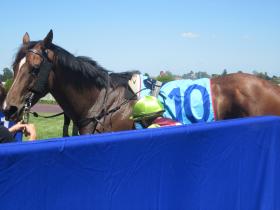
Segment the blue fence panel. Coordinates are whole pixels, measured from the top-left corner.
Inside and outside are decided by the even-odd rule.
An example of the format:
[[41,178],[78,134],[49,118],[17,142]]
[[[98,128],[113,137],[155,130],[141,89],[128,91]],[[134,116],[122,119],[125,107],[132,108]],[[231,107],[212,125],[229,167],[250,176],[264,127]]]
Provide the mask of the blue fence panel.
[[58,210],[65,209],[69,210],[80,209],[86,210],[99,209],[162,209],[219,210],[280,209],[280,186],[279,182],[280,172],[280,117],[258,117],[239,120],[232,120],[186,126],[181,126],[95,135],[21,143],[13,143],[0,145],[0,209],[6,210],[23,209],[30,210],[47,209]]

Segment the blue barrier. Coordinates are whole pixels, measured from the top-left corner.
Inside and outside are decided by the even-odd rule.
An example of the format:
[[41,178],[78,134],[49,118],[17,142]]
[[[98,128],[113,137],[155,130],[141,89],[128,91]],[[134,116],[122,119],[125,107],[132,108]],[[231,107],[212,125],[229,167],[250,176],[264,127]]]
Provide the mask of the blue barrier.
[[204,124],[112,133],[22,143],[0,144],[0,210],[32,210],[45,209],[60,210],[65,209],[69,210],[80,209],[86,210],[97,209],[160,209],[223,210],[256,210],[280,209],[280,181],[280,117],[259,117],[236,120],[230,120]]

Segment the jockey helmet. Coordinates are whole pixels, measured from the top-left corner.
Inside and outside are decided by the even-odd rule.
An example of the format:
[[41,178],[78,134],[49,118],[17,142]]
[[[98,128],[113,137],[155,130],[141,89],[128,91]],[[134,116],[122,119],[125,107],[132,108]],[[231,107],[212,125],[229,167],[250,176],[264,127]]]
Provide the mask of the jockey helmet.
[[153,117],[160,116],[163,114],[164,110],[164,108],[162,104],[156,97],[152,96],[146,96],[142,98],[134,105],[132,112],[132,116],[129,118],[134,120],[136,121],[145,118],[149,118]]

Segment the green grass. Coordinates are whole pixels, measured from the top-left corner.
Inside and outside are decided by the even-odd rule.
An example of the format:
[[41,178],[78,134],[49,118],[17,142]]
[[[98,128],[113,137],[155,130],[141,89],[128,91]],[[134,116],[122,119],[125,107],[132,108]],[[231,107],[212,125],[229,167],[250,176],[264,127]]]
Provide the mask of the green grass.
[[46,100],[41,99],[41,101],[40,99],[38,103],[43,104],[56,104],[57,106],[57,102],[56,101]]
[[[63,121],[64,123],[63,115],[57,117],[51,118],[45,119],[47,118],[37,117],[37,118],[32,115],[30,115],[30,119],[29,122],[34,124],[36,126],[37,138],[38,139],[46,139],[53,138],[62,137]],[[52,115],[52,113],[38,113],[41,115],[48,116]],[[71,131],[72,126],[70,126],[69,131]]]

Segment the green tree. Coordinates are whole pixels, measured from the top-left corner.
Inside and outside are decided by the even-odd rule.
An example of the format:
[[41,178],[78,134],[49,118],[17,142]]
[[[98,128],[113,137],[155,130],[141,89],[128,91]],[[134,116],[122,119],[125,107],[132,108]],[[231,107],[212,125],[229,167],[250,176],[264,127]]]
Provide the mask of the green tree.
[[188,72],[190,73],[184,74],[183,74],[182,78],[185,79],[195,79],[195,75],[196,76],[194,72],[192,71]]
[[195,74],[196,79],[205,78],[210,78],[210,75],[207,74],[207,72],[202,72],[200,71],[196,73]]
[[211,78],[215,78],[221,76],[218,74],[213,74],[212,73]]
[[13,82],[13,79],[7,79],[4,86],[5,90],[8,92]]
[[227,75],[227,69],[224,69],[222,75],[223,76]]
[[273,76],[271,81],[277,84],[280,84],[280,78],[274,75]]
[[163,82],[167,82],[172,81],[175,79],[172,75],[163,75],[165,76],[160,76],[156,77],[156,80]]
[[269,77],[266,71],[265,73],[261,72],[253,71],[253,74],[260,78],[267,80],[271,80],[272,78]]
[[14,78],[13,77],[13,72],[8,68],[4,68],[3,71],[3,73],[0,77],[1,80],[5,82],[6,80]]
[[163,82],[167,82],[175,80],[175,76],[169,71],[167,71],[164,73],[161,72],[161,74],[155,78],[157,80]]

